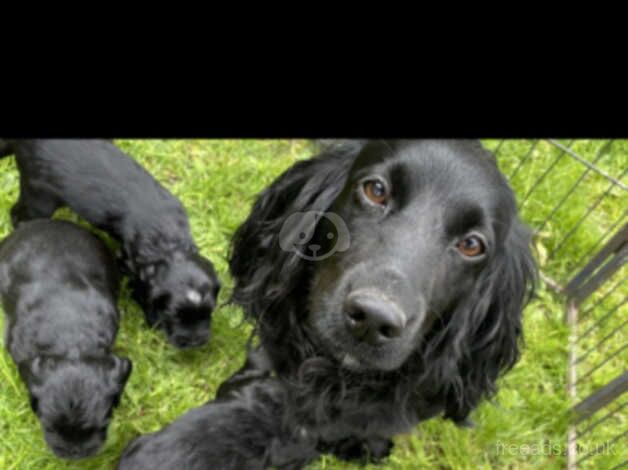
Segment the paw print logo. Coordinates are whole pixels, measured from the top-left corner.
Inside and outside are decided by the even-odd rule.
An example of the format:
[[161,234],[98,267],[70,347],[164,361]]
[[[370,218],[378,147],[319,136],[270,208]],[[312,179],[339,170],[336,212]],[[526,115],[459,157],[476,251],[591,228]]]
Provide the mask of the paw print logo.
[[[337,252],[346,251],[350,245],[350,237],[348,228],[340,216],[331,212],[308,211],[295,213],[288,217],[282,226],[279,236],[280,247],[285,251],[293,252],[303,259],[316,261],[325,259]],[[320,225],[322,241],[317,242],[312,240],[316,231]]]

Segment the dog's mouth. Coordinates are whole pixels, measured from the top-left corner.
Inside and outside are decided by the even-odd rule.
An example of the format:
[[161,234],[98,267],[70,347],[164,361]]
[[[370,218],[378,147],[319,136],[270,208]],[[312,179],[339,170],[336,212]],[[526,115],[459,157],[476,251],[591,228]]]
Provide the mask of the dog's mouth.
[[412,350],[406,354],[396,348],[384,347],[386,348],[375,348],[370,346],[360,345],[350,345],[345,341],[326,338],[321,341],[325,345],[319,349],[324,352],[336,363],[338,367],[351,372],[390,372],[399,369],[412,354]]

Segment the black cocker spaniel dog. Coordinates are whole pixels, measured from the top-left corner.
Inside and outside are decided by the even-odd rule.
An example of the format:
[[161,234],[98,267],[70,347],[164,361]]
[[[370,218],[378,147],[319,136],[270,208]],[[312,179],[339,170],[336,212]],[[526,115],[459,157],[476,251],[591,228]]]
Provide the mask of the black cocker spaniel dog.
[[102,241],[85,229],[66,221],[50,220],[37,220],[23,224],[0,243],[0,297],[6,316],[5,344],[29,391],[31,406],[41,424],[46,442],[58,457],[74,459],[87,457],[97,453],[106,440],[108,426],[132,369],[131,361],[112,352],[120,317],[116,304],[119,287],[119,274],[114,257]]
[[135,161],[107,140],[0,140],[0,157],[15,154],[20,175],[20,197],[11,211],[13,225],[36,218],[49,218],[60,206],[68,206],[87,221],[110,234],[120,242],[124,267],[130,273],[134,297],[142,307],[148,324],[162,328],[172,344],[180,348],[200,346],[207,342],[210,332],[211,314],[215,306],[220,284],[210,260],[200,254],[193,240],[186,212],[180,201]]
[[[184,456],[187,468],[235,468],[244,461],[252,468],[300,468],[318,453],[328,452],[346,460],[375,461],[389,455],[392,437],[438,414],[461,425],[469,424],[468,415],[482,400],[496,393],[496,379],[517,362],[522,334],[522,310],[533,290],[537,270],[531,253],[529,232],[518,219],[514,195],[491,155],[477,141],[382,141],[354,142],[331,147],[312,159],[295,164],[259,196],[248,218],[234,235],[230,267],[235,283],[232,300],[243,308],[254,323],[259,345],[251,351],[244,367],[220,387],[215,401],[193,411],[155,435],[142,437],[123,458],[121,468],[162,468],[152,450]],[[231,428],[228,434],[202,423],[208,415]],[[234,407],[247,410],[244,416],[230,411]],[[184,441],[189,452],[174,451]]]

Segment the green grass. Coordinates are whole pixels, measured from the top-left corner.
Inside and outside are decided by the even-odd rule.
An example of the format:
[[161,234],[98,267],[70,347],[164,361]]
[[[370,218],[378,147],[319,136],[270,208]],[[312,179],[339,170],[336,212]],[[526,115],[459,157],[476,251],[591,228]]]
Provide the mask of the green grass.
[[[119,304],[124,316],[114,350],[133,359],[134,369],[110,427],[107,445],[97,457],[72,464],[55,458],[45,444],[13,362],[3,347],[0,353],[0,469],[112,469],[125,445],[138,434],[156,431],[185,412],[213,397],[218,385],[240,366],[250,326],[244,323],[240,309],[222,306],[214,315],[212,343],[194,352],[179,352],[167,344],[162,334],[146,328],[140,311],[124,290]],[[565,467],[565,456],[546,451],[551,446],[559,446],[558,453],[564,452],[569,405],[565,387],[568,331],[563,321],[564,301],[541,285],[538,295],[525,312],[526,345],[521,362],[500,381],[500,392],[492,403],[483,403],[472,415],[478,426],[471,430],[462,430],[438,418],[419,425],[413,433],[397,437],[394,452],[384,465],[366,468],[410,469],[425,468],[481,469],[500,468],[528,469]],[[215,141],[150,141],[116,142],[181,199],[189,213],[194,236],[202,252],[213,260],[225,287],[219,300],[227,300],[231,285],[226,262],[230,235],[247,215],[255,195],[296,160],[309,157],[316,148],[306,141],[243,140]],[[544,272],[561,283],[569,279],[577,261],[622,214],[627,204],[625,193],[613,190],[583,227],[554,255],[550,257],[561,237],[607,185],[594,175],[586,176],[583,186],[543,229],[535,241]],[[575,179],[581,174],[583,166],[564,156],[526,203],[521,214],[533,226],[538,226]],[[12,158],[0,160],[0,238],[10,233],[9,209],[18,196],[18,175]],[[540,144],[512,181],[520,199],[557,154],[550,145]],[[608,155],[603,155],[598,163],[612,175],[620,175],[628,166],[628,141],[615,142]],[[530,146],[526,141],[507,141],[499,150],[499,164],[509,176]],[[582,389],[582,396],[611,379],[626,366],[626,355],[621,355],[598,372]],[[326,456],[311,465],[311,469],[357,469]],[[602,143],[595,141],[579,141],[573,148],[591,160]],[[596,439],[611,437],[627,422],[625,410]],[[591,316],[590,321],[604,313],[604,308],[627,294],[625,289],[610,296]],[[594,464],[606,469],[621,461],[620,456],[599,456]],[[611,332],[622,316],[618,314],[603,326],[603,332]],[[609,351],[627,341],[625,331],[612,340]],[[78,220],[69,210],[60,210],[56,217]],[[605,350],[595,352],[587,362],[597,364]],[[487,148],[495,148],[498,142],[486,141]],[[583,350],[595,344],[593,340],[582,344]]]

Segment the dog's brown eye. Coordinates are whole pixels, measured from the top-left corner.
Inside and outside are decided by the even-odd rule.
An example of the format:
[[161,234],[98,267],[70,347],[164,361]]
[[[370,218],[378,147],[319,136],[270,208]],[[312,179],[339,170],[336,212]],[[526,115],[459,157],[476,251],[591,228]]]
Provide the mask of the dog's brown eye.
[[458,241],[457,247],[460,253],[467,257],[476,257],[484,254],[485,250],[485,246],[483,241],[480,237],[476,235],[472,235],[465,238],[459,242]]
[[382,181],[376,180],[368,180],[363,185],[363,190],[366,197],[373,203],[379,205],[386,205],[389,195],[387,189],[385,185]]

